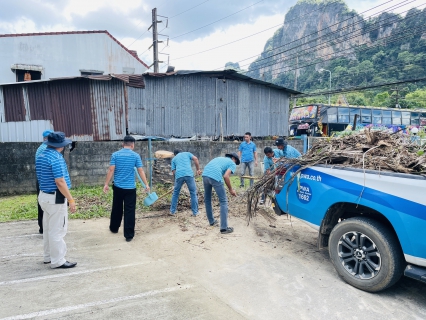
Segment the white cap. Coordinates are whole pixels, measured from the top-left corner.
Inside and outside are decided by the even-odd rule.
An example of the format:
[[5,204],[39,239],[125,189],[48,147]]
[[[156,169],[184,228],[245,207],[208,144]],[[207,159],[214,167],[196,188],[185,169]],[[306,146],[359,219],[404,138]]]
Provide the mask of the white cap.
[[417,127],[413,127],[411,130],[411,133],[416,134],[418,133],[418,128]]

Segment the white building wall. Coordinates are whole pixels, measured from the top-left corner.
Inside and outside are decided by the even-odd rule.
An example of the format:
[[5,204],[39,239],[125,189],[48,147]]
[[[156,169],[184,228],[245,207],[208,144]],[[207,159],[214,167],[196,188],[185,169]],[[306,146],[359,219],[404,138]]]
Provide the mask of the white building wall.
[[0,37],[0,83],[10,83],[16,81],[16,75],[11,69],[12,64],[40,65],[43,66],[43,72],[41,78],[46,79],[58,77],[77,76],[81,75],[80,70],[94,70],[103,71],[104,74],[117,73],[117,74],[128,73],[124,70],[134,69],[134,74],[142,74],[147,70],[145,66],[116,42],[107,33],[82,33],[80,34],[64,34],[21,36]]

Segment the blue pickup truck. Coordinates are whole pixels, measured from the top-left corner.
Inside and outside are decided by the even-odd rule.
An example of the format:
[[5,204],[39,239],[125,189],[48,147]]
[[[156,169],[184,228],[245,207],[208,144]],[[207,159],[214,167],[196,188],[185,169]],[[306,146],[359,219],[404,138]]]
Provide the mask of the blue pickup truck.
[[279,215],[288,214],[304,221],[318,231],[318,248],[328,247],[331,260],[340,277],[348,283],[364,291],[377,292],[385,289],[396,283],[403,274],[426,283],[426,178],[418,175],[406,174],[323,165],[316,165],[305,169],[298,173],[291,183],[288,183],[298,167],[291,168],[276,185],[276,195],[273,201],[275,213]]

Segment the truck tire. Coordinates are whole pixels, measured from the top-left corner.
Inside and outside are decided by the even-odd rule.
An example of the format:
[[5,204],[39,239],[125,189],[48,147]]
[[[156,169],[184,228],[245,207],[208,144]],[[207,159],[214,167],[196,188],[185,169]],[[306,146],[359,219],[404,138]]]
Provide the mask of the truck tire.
[[364,291],[373,292],[377,292],[385,289],[393,285],[399,280],[403,273],[405,265],[405,260],[397,238],[389,228],[379,222],[372,219],[361,217],[353,217],[345,220],[337,224],[333,229],[329,238],[329,253],[333,264],[340,277],[345,281],[355,287]]

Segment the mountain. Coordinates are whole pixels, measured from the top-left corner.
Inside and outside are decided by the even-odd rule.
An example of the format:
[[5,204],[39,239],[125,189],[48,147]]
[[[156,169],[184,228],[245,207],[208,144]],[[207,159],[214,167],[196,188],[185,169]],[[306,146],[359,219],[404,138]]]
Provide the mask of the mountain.
[[[385,5],[377,9],[382,11],[375,15],[365,11],[364,16],[349,8],[343,0],[299,0],[285,15],[284,23],[265,44],[263,53],[248,67],[247,76],[268,81],[304,92],[311,92],[315,90],[328,90],[331,71],[331,88],[336,89],[357,86],[364,86],[410,79],[423,78],[426,67],[426,9],[420,10],[415,8],[409,9],[402,16],[385,10],[393,4]],[[407,93],[421,87],[425,83],[404,85]],[[375,89],[368,99],[368,93],[364,98],[373,103],[375,96],[384,89]],[[390,97],[381,104],[390,103]],[[297,73],[297,84],[294,82]],[[324,68],[328,72],[320,72]]]

